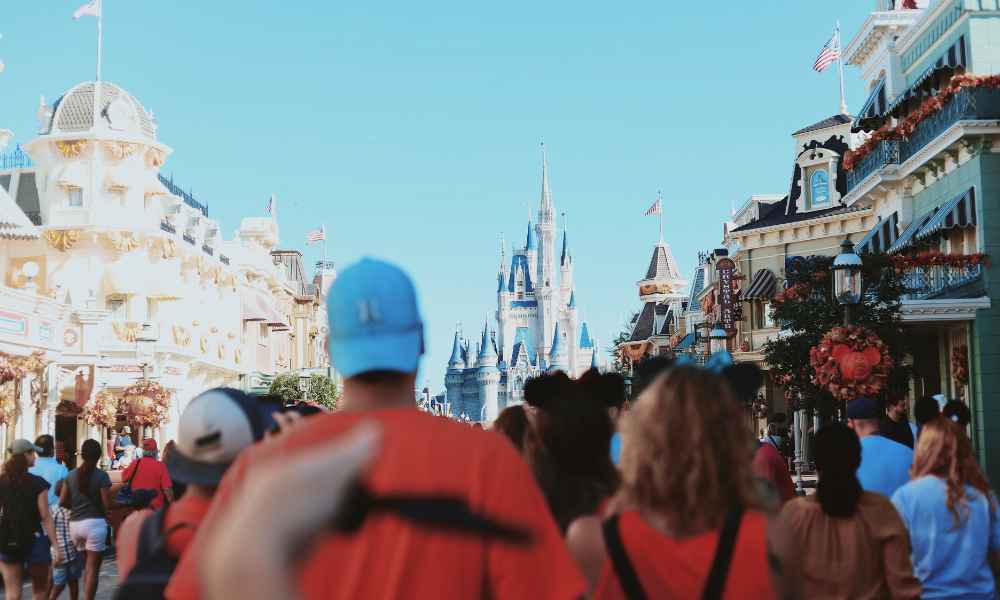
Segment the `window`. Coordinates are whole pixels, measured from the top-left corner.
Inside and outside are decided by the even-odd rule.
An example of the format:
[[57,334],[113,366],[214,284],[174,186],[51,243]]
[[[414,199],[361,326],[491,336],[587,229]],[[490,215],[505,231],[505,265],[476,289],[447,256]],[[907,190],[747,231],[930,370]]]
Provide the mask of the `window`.
[[155,298],[147,298],[147,306],[146,321],[151,322],[157,320],[158,316],[158,300]]
[[259,323],[259,327],[258,344],[266,347],[270,331],[269,326],[264,322]]
[[810,197],[812,206],[823,206],[829,203],[830,199],[829,190],[829,177],[826,170],[821,169],[813,172],[810,181],[810,188],[811,192]]
[[107,308],[111,313],[112,320],[127,320],[127,307],[126,298],[119,296],[112,296],[107,299]]
[[771,312],[772,308],[768,302],[754,302],[754,325],[755,329],[767,329],[776,327]]
[[68,189],[68,207],[83,207],[83,198],[82,189],[78,187],[72,187]]

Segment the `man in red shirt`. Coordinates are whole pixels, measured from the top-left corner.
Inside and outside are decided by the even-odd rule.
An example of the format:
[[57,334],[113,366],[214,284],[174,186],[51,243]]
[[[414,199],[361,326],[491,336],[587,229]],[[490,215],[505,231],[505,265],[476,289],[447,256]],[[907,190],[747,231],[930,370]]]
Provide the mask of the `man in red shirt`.
[[[289,563],[300,597],[308,599],[423,599],[427,598],[577,600],[587,587],[564,543],[528,467],[508,441],[499,436],[485,435],[463,424],[416,410],[413,390],[420,357],[423,352],[423,327],[412,282],[400,268],[378,260],[364,259],[341,272],[328,293],[329,350],[332,363],[345,378],[340,412],[313,417],[279,438],[254,447],[239,457],[225,476],[207,516],[173,575],[166,596],[173,600],[206,598],[199,570],[212,567],[205,562],[205,548],[233,499],[246,496],[256,474],[302,457],[344,436],[361,422],[370,421],[380,429],[381,443],[360,483],[375,497],[400,496],[425,499],[445,496],[464,502],[470,511],[529,534],[530,540],[524,546],[478,533],[453,532],[430,525],[418,525],[396,513],[370,513],[353,533],[337,532],[317,522],[313,542]],[[266,520],[272,502],[259,505],[259,519]],[[309,486],[287,490],[287,494],[310,494]],[[272,543],[264,535],[259,544]]]
[[155,439],[147,438],[142,443],[143,457],[139,460],[131,463],[122,474],[122,481],[128,481],[131,477],[131,486],[133,490],[147,489],[156,491],[156,495],[149,505],[151,509],[155,510],[163,506],[166,501],[172,502],[174,500],[172,488],[173,484],[166,467],[158,458],[158,448]]

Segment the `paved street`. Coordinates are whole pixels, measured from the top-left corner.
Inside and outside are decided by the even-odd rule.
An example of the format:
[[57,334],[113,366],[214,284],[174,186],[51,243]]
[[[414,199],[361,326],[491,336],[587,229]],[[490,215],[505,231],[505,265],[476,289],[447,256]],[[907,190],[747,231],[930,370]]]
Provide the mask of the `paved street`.
[[[99,586],[98,587],[97,600],[111,600],[115,589],[117,585],[117,562],[113,559],[105,561],[102,566]],[[30,582],[25,587],[21,598],[31,598]],[[64,591],[61,598],[69,598],[68,591]],[[0,590],[0,598],[6,598],[4,593]]]

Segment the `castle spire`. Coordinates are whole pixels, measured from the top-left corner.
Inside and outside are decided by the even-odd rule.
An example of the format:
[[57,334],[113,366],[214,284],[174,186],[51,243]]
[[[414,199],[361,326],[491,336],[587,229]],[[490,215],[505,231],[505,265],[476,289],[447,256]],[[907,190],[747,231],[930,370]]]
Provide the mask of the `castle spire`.
[[456,330],[453,343],[453,347],[449,361],[449,369],[460,369],[463,367],[462,352],[460,336],[460,327],[456,327]]
[[566,226],[565,213],[563,213],[564,219],[564,225],[561,258],[560,262],[561,266],[566,266],[571,259],[568,247],[568,235]]
[[537,249],[537,245],[536,238],[535,229],[529,216],[526,243],[526,251],[533,251]]
[[497,358],[497,355],[491,339],[490,339],[487,319],[484,324],[478,359],[480,366],[495,366]]
[[541,199],[540,204],[542,213],[546,212],[547,209],[551,209],[552,205],[548,174],[548,166],[544,142],[541,143],[542,163],[542,182]]

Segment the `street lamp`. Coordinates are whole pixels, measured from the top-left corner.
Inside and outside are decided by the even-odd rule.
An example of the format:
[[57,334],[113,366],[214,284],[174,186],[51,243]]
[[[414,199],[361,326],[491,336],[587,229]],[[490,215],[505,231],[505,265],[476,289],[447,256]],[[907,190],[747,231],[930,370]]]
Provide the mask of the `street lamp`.
[[717,322],[709,333],[710,347],[710,353],[715,354],[726,350],[726,343],[729,335],[719,322]]
[[834,281],[834,297],[838,303],[844,306],[844,324],[849,325],[851,321],[851,307],[860,303],[862,295],[862,259],[854,250],[853,244],[846,238],[841,245],[841,252],[835,259],[832,266]]

